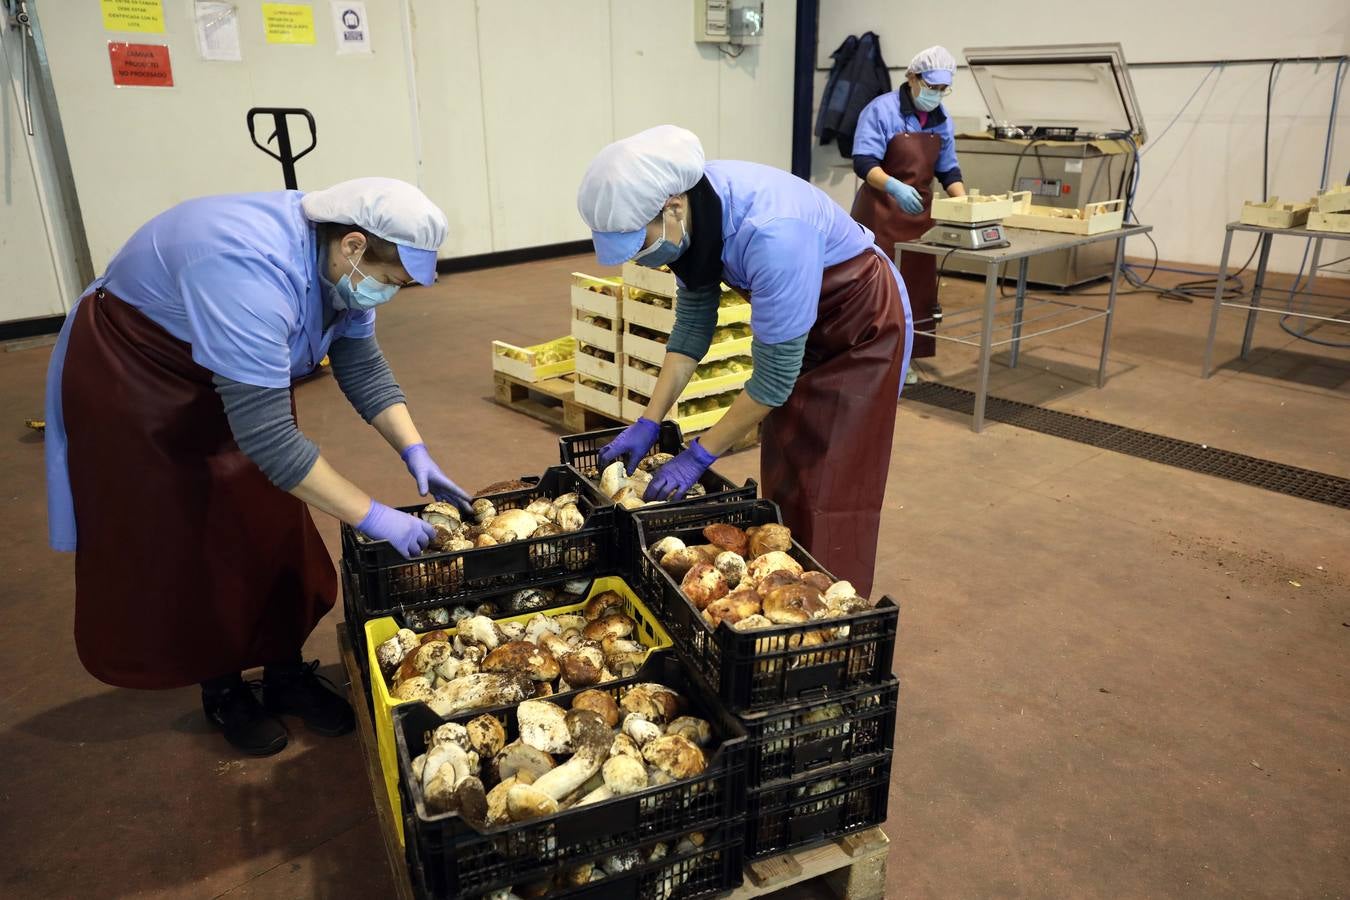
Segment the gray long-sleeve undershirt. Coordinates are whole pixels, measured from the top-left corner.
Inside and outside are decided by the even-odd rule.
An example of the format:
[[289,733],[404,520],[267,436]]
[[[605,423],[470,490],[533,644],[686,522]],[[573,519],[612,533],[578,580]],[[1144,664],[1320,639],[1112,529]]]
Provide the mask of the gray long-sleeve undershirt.
[[[753,371],[745,389],[752,399],[765,406],[776,407],[784,405],[790,395],[802,366],[807,336],[803,336],[779,343],[768,343],[755,338],[752,342]],[[666,350],[701,361],[709,350],[716,326],[721,290],[714,288],[700,291],[681,289],[677,292],[674,326]]]
[[[237,382],[216,374],[212,380],[222,401],[231,430],[239,447],[277,488],[290,491],[305,478],[319,457],[319,448],[300,432],[291,409],[291,396],[288,388],[267,388]],[[339,387],[359,414],[369,422],[390,406],[406,401],[373,337],[358,339],[337,339],[329,349],[329,358]]]

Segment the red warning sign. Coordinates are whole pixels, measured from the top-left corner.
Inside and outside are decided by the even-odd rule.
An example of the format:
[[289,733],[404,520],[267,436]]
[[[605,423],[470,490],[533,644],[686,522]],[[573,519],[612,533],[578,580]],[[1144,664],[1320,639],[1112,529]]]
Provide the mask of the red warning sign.
[[109,42],[108,46],[114,84],[122,86],[144,86],[167,87],[174,85],[168,47],[164,45]]

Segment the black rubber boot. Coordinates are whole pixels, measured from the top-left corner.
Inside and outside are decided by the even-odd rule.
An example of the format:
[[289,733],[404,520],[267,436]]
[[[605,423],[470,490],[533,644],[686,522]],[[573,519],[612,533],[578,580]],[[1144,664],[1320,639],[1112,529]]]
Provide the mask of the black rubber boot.
[[355,726],[355,717],[351,706],[337,691],[336,687],[326,678],[317,674],[318,659],[308,663],[298,662],[267,665],[264,670],[263,687],[263,700],[266,710],[277,715],[296,715],[304,721],[308,729],[323,736],[338,736],[352,731]]
[[251,756],[269,756],[281,751],[288,743],[288,733],[280,720],[266,711],[255,695],[252,687],[244,682],[238,674],[205,682],[202,686],[203,709],[208,720],[222,730],[227,741],[238,750]]

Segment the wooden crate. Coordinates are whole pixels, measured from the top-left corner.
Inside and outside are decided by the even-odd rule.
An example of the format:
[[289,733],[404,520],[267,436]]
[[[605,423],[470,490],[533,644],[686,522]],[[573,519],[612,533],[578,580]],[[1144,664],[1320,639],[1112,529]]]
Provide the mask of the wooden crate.
[[1243,205],[1240,217],[1241,224],[1271,228],[1288,228],[1304,225],[1307,221],[1312,207],[1312,203],[1281,203],[1277,197],[1263,203],[1248,201]]
[[[623,351],[625,355],[658,365],[663,363],[666,350],[666,343],[632,332],[632,322],[625,322],[623,338]],[[753,337],[746,337],[714,342],[702,362],[722,360],[737,356],[750,355]]]
[[1001,220],[1014,211],[1014,196],[1007,194],[982,195],[979,190],[972,190],[962,197],[935,198],[932,202],[931,216],[935,221],[954,223],[981,223]]
[[629,262],[622,266],[622,281],[627,286],[652,293],[674,298],[676,290],[676,276],[667,268],[656,269]]
[[1344,234],[1350,234],[1350,211],[1340,212],[1330,212],[1312,211],[1308,217],[1306,225],[1308,230]]
[[1350,185],[1335,185],[1318,194],[1313,200],[1316,213],[1333,213],[1350,211]]
[[[540,363],[537,358],[541,350],[553,342],[526,347],[518,347],[504,341],[493,341],[492,366],[494,370],[526,382],[536,382],[565,375],[575,371],[574,356],[558,362]],[[576,340],[568,336],[564,339],[569,343],[575,356]],[[524,359],[516,358],[523,355]]]
[[[603,349],[617,354],[622,351],[622,323],[617,320],[609,319],[588,310],[574,307],[572,321],[572,334],[579,342]],[[589,317],[593,322],[585,321]]]
[[1090,203],[1080,209],[1066,209],[1032,204],[1030,192],[1018,192],[1013,195],[1015,202],[1014,211],[1004,219],[1004,225],[1011,227],[1080,235],[1091,235],[1122,228],[1124,216],[1124,201],[1119,199]]
[[[582,382],[579,378],[588,376],[580,376],[574,386],[573,398],[575,402],[595,411],[616,419],[624,419],[623,404],[624,395],[621,388],[617,388],[613,394],[606,393]],[[637,421],[635,417],[624,421]]]
[[[625,291],[624,309],[626,320],[643,327],[668,334],[673,331],[675,316],[675,300],[628,287]],[[751,318],[751,305],[726,287],[718,312],[717,326],[749,322]],[[663,305],[655,300],[663,300],[671,304],[668,308]]]
[[596,357],[583,352],[584,345],[580,345],[575,358],[577,374],[618,387],[623,384],[623,366],[620,354],[614,354],[615,359],[611,361]]
[[[686,400],[722,393],[743,387],[753,372],[748,367],[745,371],[714,377],[693,379],[677,399]],[[626,360],[623,376],[623,386],[648,396],[654,391],[658,376],[635,367],[632,360]]]
[[[664,418],[677,422],[685,434],[697,433],[710,427],[722,418],[729,406],[725,406],[705,412],[691,412],[689,406],[691,401],[683,398],[675,404]],[[623,393],[622,413],[625,421],[635,421],[642,416],[649,402],[649,397],[631,389],[625,389]]]
[[623,283],[620,279],[595,277],[576,272],[572,273],[571,302],[574,309],[582,309],[615,322],[622,318],[622,293]]
[[774,895],[792,885],[811,884],[810,896],[831,896],[840,900],[882,900],[886,895],[886,865],[890,841],[880,828],[871,828],[814,848],[795,851],[750,863],[746,868],[746,877],[741,887],[728,895],[727,900],[747,900]]

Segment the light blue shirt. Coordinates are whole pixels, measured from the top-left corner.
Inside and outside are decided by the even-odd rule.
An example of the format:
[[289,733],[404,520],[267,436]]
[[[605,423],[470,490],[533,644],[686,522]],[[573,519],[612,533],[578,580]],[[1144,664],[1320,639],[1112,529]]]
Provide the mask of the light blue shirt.
[[[137,309],[176,338],[190,345],[193,360],[212,372],[238,382],[270,388],[283,388],[315,369],[336,337],[364,338],[374,334],[375,311],[341,312],[326,331],[323,327],[324,299],[318,272],[314,225],[302,214],[299,191],[211,196],[184,202],[153,218],[136,232],[84,294],[103,288]],[[48,370],[45,435],[50,543],[56,550],[75,550],[76,530],[66,459],[66,435],[61,405],[61,381],[70,327],[76,317],[74,307],[60,333]]]
[[941,104],[927,115],[927,126],[921,124],[917,112],[909,102],[909,98],[898,91],[891,91],[873,99],[862,111],[857,122],[853,144],[853,156],[863,155],[883,159],[890,141],[898,134],[923,132],[937,134],[941,141],[939,154],[933,170],[939,175],[958,168],[952,121]]
[[750,293],[752,332],[760,340],[774,345],[808,333],[816,320],[824,268],[852,259],[875,246],[873,233],[856,221],[821,190],[788,172],[761,164],[738,161],[710,161],[704,171],[722,204],[723,281]]

